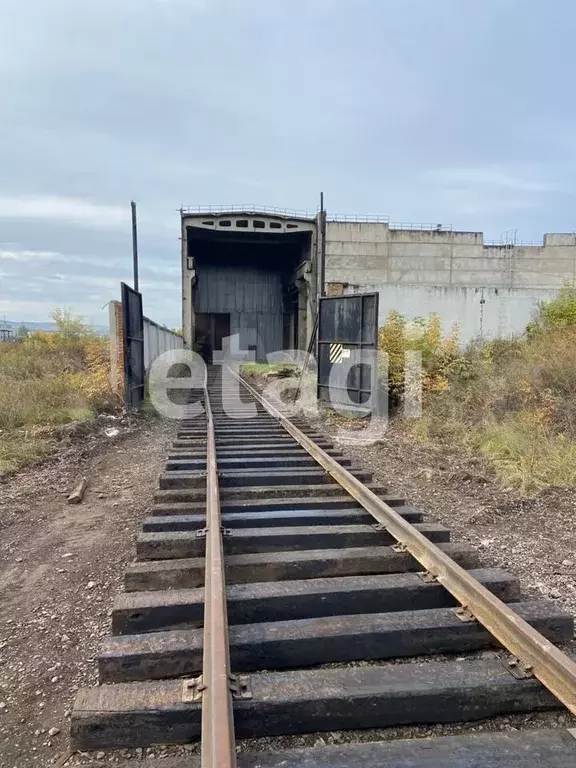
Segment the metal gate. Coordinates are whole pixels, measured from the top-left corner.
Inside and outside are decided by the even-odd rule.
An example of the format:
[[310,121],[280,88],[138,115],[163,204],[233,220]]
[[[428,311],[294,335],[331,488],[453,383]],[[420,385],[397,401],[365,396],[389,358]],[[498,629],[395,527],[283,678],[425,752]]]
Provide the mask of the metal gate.
[[144,340],[142,294],[134,290],[124,283],[121,283],[121,293],[123,320],[124,383],[126,406],[136,408],[143,402],[144,396],[145,367],[144,360]]
[[361,410],[365,410],[372,394],[372,403],[377,403],[377,388],[378,376],[376,359],[378,328],[378,293],[368,293],[319,298],[318,357],[318,400],[340,407]]

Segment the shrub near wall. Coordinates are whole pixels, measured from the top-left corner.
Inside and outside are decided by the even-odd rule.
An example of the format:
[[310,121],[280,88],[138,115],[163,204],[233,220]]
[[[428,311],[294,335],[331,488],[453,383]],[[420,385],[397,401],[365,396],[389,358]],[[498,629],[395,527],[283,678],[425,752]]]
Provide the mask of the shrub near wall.
[[488,341],[478,340],[459,353],[455,331],[448,338],[440,339],[438,322],[433,316],[417,325],[417,332],[407,327],[402,318],[390,316],[380,332],[381,349],[391,349],[390,390],[402,396],[401,360],[406,349],[421,349],[424,369],[423,385],[423,416],[409,427],[419,439],[450,444],[454,448],[484,457],[505,486],[516,488],[523,493],[533,493],[549,485],[576,485],[576,291],[566,286],[555,300],[541,304],[537,315],[523,337]]

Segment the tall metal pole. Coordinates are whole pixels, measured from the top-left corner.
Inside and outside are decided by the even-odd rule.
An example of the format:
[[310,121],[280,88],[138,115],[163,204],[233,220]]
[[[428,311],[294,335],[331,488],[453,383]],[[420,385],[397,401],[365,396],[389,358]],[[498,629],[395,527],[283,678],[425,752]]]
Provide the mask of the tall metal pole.
[[136,202],[131,200],[132,235],[133,255],[133,282],[135,291],[139,293],[138,263],[138,246],[137,223]]
[[319,270],[320,276],[320,283],[319,287],[320,291],[320,296],[325,296],[325,277],[326,255],[326,213],[324,207],[324,195],[322,191],[320,194],[320,235],[321,245]]

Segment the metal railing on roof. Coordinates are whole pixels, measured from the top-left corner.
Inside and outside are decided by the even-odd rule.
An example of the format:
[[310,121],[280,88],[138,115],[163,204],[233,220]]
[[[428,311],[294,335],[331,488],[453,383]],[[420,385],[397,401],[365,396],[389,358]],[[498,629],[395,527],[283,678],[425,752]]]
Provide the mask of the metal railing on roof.
[[435,223],[399,222],[389,222],[389,228],[395,230],[404,230],[427,231],[452,232],[453,228],[452,225],[446,225]]
[[484,246],[493,247],[508,247],[508,248],[529,246],[536,247],[543,247],[543,241],[515,241],[509,242],[502,240],[484,240],[483,243]]
[[389,216],[378,214],[373,215],[351,214],[327,213],[327,220],[334,222],[363,222],[368,223],[370,222],[389,223]]
[[182,214],[209,214],[244,213],[267,214],[288,217],[313,219],[315,215],[306,210],[288,209],[278,207],[262,206],[254,204],[233,204],[216,206],[212,205],[204,206],[182,206],[180,210]]
[[389,216],[381,214],[337,214],[328,213],[327,216],[328,221],[335,222],[385,223],[389,225],[389,229],[423,231],[434,231],[451,232],[453,229],[452,225],[445,225],[434,223],[400,222],[391,222]]

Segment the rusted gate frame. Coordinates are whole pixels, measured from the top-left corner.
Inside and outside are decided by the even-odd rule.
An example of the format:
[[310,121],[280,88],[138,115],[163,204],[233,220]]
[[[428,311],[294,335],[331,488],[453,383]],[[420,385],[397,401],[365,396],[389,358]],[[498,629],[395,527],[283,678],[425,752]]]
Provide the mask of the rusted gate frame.
[[438,581],[461,603],[457,613],[463,618],[477,619],[513,656],[512,666],[522,675],[535,677],[576,716],[576,664],[497,597],[474,578],[348,471],[318,446],[250,385],[233,372],[251,394],[333,478],[397,540],[399,548],[408,552],[425,568],[425,579]]
[[203,650],[202,697],[201,750],[201,768],[236,768],[236,753],[230,673],[230,667],[226,592],[217,463],[213,417],[207,387],[204,391],[207,422],[207,468],[205,580]]

